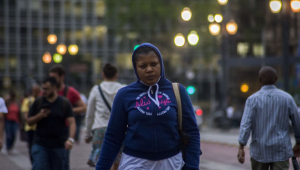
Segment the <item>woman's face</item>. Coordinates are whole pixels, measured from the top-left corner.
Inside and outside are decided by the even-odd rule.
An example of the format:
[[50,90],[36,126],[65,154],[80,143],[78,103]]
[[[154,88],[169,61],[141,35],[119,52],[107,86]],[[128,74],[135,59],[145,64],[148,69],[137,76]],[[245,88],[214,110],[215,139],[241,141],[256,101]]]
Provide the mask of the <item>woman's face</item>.
[[161,65],[158,56],[153,52],[151,52],[147,54],[142,54],[138,55],[136,62],[136,69],[138,76],[142,82],[148,85],[152,85],[156,84],[160,77],[161,73]]

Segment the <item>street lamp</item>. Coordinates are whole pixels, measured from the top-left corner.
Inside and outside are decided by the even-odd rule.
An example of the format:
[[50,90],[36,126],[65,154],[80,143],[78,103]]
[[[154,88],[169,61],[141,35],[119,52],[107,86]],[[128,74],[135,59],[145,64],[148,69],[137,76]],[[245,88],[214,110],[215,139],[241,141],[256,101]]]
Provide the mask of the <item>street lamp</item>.
[[230,20],[226,25],[226,29],[229,34],[232,35],[236,34],[238,28],[237,24],[234,20]]
[[59,54],[64,55],[66,53],[66,49],[67,50],[65,45],[63,44],[59,44],[61,45],[58,45],[56,49]]
[[223,16],[219,14],[216,14],[214,18],[214,19],[217,23],[221,23],[223,19]]
[[179,33],[175,36],[174,41],[175,45],[179,47],[183,46],[185,44],[185,40],[184,36],[180,33]]
[[49,36],[48,34],[47,40],[49,43],[50,44],[55,44],[57,41],[57,36],[54,34],[50,34]]
[[48,64],[49,63],[50,63],[52,59],[51,60],[51,56],[49,52],[45,52],[42,59],[43,59],[44,63]]
[[215,36],[219,34],[220,32],[220,25],[216,23],[213,23],[209,25],[209,30],[211,34]]
[[282,7],[282,2],[279,0],[271,0],[269,3],[270,8],[273,13],[279,13]]
[[182,10],[181,15],[182,19],[185,21],[189,21],[191,19],[192,15],[192,14],[191,10],[187,7],[186,7]]
[[228,1],[229,0],[218,0],[218,3],[221,5],[226,5]]
[[210,23],[214,22],[214,17],[211,13],[209,16],[208,14],[208,20]]
[[71,45],[70,46],[69,44],[68,51],[70,54],[71,55],[76,55],[78,52],[78,46],[75,44]]
[[196,31],[191,31],[188,36],[188,41],[190,45],[196,45],[198,43],[199,39],[199,37]]
[[300,12],[300,0],[291,0],[290,4],[291,6],[292,11],[296,13],[296,12]]

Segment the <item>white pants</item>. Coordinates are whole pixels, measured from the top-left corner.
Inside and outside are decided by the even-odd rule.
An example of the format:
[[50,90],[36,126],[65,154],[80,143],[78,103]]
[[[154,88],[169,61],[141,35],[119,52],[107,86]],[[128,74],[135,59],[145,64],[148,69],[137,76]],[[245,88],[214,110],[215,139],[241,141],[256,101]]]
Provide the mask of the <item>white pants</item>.
[[122,155],[118,170],[136,170],[134,169],[141,170],[181,170],[181,169],[184,165],[185,164],[182,158],[182,156],[181,152],[176,155],[172,157],[165,159],[157,161],[153,161],[145,159],[135,157],[122,153]]

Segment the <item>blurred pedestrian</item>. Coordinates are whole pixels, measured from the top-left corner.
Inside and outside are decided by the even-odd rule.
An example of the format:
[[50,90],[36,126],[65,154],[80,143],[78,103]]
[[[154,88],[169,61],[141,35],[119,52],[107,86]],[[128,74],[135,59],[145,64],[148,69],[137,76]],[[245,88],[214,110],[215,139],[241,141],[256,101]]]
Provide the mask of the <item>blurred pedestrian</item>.
[[[144,43],[134,50],[132,60],[137,79],[137,81],[119,90],[115,97],[110,118],[98,161],[96,165],[96,170],[109,170],[113,163],[119,151],[124,139],[124,147],[119,167],[119,170],[140,169],[171,170],[180,170],[185,165],[186,169],[199,169],[199,162],[201,153],[200,146],[200,136],[196,121],[194,110],[190,99],[184,87],[180,84],[180,89],[182,109],[182,130],[189,136],[189,140],[183,153],[179,150],[181,146],[178,119],[177,120],[178,112],[177,103],[171,82],[165,78],[163,59],[158,49],[154,46],[148,43]],[[185,154],[185,160],[181,156]]]
[[[57,81],[58,85],[58,95],[62,96],[66,98],[70,101],[73,108],[73,112],[75,115],[80,114],[86,112],[86,106],[84,102],[82,101],[79,93],[75,88],[71,86],[65,85],[64,81],[65,77],[65,71],[62,65],[56,65],[51,68],[50,67],[49,76],[54,77]],[[65,166],[64,170],[69,170],[70,168],[70,152],[71,151],[67,150],[65,152],[66,160],[68,161],[65,161]],[[65,125],[68,126],[68,124]]]
[[[111,107],[115,96],[120,88],[125,86],[116,81],[118,76],[116,67],[110,64],[106,64],[103,68],[102,76],[104,80],[100,85],[96,85],[91,89],[88,102],[86,118],[86,142],[88,143],[93,139],[93,147],[88,163],[91,166],[95,166],[95,164],[98,159],[107,127],[108,123],[111,113]],[[121,156],[121,151],[117,157],[111,170],[116,170],[119,164]],[[100,89],[103,93],[101,95]]]
[[[244,147],[247,143],[247,142],[252,131],[252,140],[250,146],[251,165],[253,170],[268,170],[269,166],[273,170],[289,170],[289,160],[293,155],[293,150],[295,155],[296,156],[300,156],[300,115],[297,111],[297,107],[292,97],[287,93],[276,88],[275,84],[277,80],[277,75],[276,70],[271,67],[265,66],[259,72],[259,80],[262,86],[260,90],[249,97],[246,102],[241,124],[240,127],[240,134],[238,140],[240,144],[237,157],[240,163],[244,163],[245,157]],[[294,128],[296,143],[292,151],[292,146],[289,131],[289,123],[290,119]]]
[[18,105],[16,102],[16,94],[14,90],[12,88],[9,92],[9,98],[6,102],[6,104],[8,111],[7,115],[5,117],[5,122],[6,140],[6,145],[7,153],[10,155],[13,149],[16,137],[17,132],[18,130],[18,126],[20,122],[19,106]]
[[5,124],[5,113],[6,115],[8,111],[6,107],[4,99],[0,97],[0,152],[3,146],[3,136]]
[[36,84],[32,86],[32,90],[29,96],[23,99],[23,101],[21,107],[21,112],[23,117],[25,121],[24,129],[27,134],[27,141],[29,152],[30,160],[32,164],[33,159],[31,154],[31,150],[33,143],[34,135],[36,128],[36,124],[30,126],[26,123],[28,120],[28,118],[29,110],[34,101],[39,97],[41,90],[40,86]]
[[[75,116],[76,128],[75,139],[75,143],[78,144],[80,143],[80,137],[81,127],[85,114],[85,112],[84,112],[80,114],[76,114]],[[87,104],[87,100],[86,96],[82,93],[80,93],[81,100],[83,101],[85,105]]]
[[[73,146],[76,126],[71,104],[68,100],[58,95],[57,90],[57,80],[53,77],[48,77],[42,81],[43,96],[36,99],[30,108],[29,115],[27,123],[31,126],[36,124],[36,131],[34,136],[34,140],[32,148],[33,166],[33,170],[43,170],[47,169],[52,170],[64,170],[64,163],[66,160],[65,154],[65,150],[71,150]],[[69,128],[65,125],[66,121],[68,122]]]

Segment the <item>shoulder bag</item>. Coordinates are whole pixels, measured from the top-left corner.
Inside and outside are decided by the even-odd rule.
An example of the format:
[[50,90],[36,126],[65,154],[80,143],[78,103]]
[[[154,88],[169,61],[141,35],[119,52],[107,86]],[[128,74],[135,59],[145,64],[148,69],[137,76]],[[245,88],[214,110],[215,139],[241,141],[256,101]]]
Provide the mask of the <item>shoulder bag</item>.
[[[189,135],[186,134],[182,129],[182,107],[180,94],[179,85],[178,83],[172,83],[173,90],[176,98],[177,104],[178,121],[180,137],[180,149],[182,153],[183,160],[185,161],[185,150],[187,143],[188,145],[189,139]],[[184,167],[181,169],[185,169],[185,165]]]

